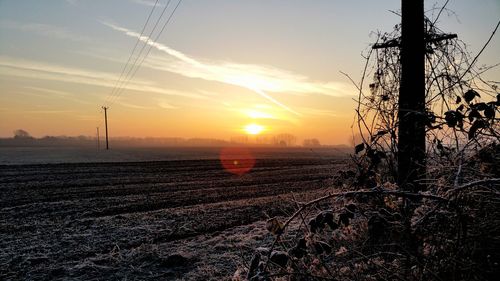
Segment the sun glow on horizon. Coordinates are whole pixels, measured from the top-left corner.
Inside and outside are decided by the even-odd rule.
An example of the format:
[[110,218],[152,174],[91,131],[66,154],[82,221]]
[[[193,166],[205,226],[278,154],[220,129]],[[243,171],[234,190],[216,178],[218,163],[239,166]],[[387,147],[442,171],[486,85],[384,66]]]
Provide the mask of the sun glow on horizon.
[[250,135],[257,135],[261,133],[265,128],[262,126],[254,123],[246,125],[244,128],[243,128],[245,132],[246,133]]

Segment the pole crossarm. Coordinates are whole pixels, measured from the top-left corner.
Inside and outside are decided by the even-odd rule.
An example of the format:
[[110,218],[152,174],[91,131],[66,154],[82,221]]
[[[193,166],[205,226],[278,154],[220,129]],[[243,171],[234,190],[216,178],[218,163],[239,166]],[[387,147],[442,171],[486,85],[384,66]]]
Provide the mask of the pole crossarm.
[[391,38],[373,44],[372,49],[398,48],[400,51],[399,56],[401,69],[399,86],[398,107],[397,165],[398,173],[397,183],[404,191],[418,192],[426,189],[425,184],[420,183],[425,178],[426,170],[426,145],[425,141],[426,133],[426,125],[421,116],[425,111],[425,54],[434,52],[432,44],[442,41],[457,38],[457,34],[438,34],[433,31],[426,30],[424,10],[424,0],[401,0],[402,13],[401,20],[401,33],[399,37]]
[[434,34],[429,36],[425,38],[426,43],[433,43],[445,40],[454,39],[458,37],[457,34],[440,34],[438,35]]
[[[382,49],[386,48],[397,47],[397,48],[401,47],[401,38],[397,38],[381,43],[377,43],[373,44],[372,49]],[[457,34],[442,34],[438,35],[434,35],[426,36],[425,41],[427,43],[433,43],[445,40],[454,39],[458,37]]]
[[372,49],[381,49],[395,47],[400,47],[400,38],[396,38],[382,43],[375,43],[372,47]]

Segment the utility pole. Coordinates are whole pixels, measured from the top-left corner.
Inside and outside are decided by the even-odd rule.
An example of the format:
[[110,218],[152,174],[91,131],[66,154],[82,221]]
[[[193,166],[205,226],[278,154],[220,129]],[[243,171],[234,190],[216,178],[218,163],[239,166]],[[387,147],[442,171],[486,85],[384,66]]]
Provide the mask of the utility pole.
[[100,151],[100,138],[99,131],[99,127],[96,127],[97,135],[97,150]]
[[456,38],[457,34],[426,34],[424,16],[424,0],[402,0],[402,28],[400,41],[396,39],[381,43],[374,44],[373,49],[400,47],[401,76],[398,103],[398,116],[399,120],[398,133],[398,153],[397,157],[398,165],[398,184],[404,191],[416,192],[425,189],[425,184],[421,181],[425,178],[426,166],[425,143],[426,139],[425,124],[425,66],[426,44]]
[[106,143],[106,150],[109,150],[108,133],[107,116],[107,111],[108,107],[104,106],[102,108],[104,109],[105,121],[105,127]]
[[399,119],[398,138],[398,183],[405,191],[416,192],[423,188],[420,181],[425,175],[425,117],[425,52],[426,48],[425,35],[424,12],[424,0],[401,0],[402,13],[401,50],[401,78],[399,94],[399,104],[398,115]]

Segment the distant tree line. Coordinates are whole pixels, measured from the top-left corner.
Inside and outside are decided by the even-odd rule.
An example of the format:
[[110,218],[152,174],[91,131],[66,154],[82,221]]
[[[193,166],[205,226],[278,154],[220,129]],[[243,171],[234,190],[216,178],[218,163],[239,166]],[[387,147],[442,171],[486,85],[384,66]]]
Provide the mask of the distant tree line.
[[[147,137],[143,138],[135,137],[116,137],[112,138],[113,144],[121,147],[130,146],[139,146],[143,147],[154,146],[215,146],[248,145],[278,146],[281,147],[292,147],[299,146],[297,137],[288,133],[281,134],[256,136],[252,138],[246,136],[232,137],[229,141],[218,139],[204,138],[154,137]],[[62,145],[85,146],[96,146],[97,137],[91,136],[46,136],[39,138],[35,138],[27,131],[23,129],[18,129],[13,132],[13,138],[0,138],[0,145],[17,146],[51,146]],[[318,139],[314,138],[309,138],[302,141],[302,146],[307,147],[320,147],[321,145]]]

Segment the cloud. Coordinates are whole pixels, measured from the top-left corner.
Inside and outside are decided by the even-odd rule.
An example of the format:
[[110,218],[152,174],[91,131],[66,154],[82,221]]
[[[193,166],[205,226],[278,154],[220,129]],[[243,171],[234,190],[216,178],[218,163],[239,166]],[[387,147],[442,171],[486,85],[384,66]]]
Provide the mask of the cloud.
[[[74,97],[74,95],[68,92],[60,91],[51,89],[36,87],[25,86],[24,88],[33,91],[35,91],[49,94],[50,96],[48,97],[60,98],[73,101],[80,103],[86,104],[90,104],[90,102]],[[47,95],[42,96],[40,95],[42,97],[47,97]]]
[[76,5],[78,1],[79,0],[66,0],[64,1],[71,5]]
[[120,101],[121,102],[117,102],[119,105],[130,108],[135,109],[151,109],[151,107],[136,105],[137,104],[132,104]]
[[146,60],[146,66],[154,69],[172,72],[191,78],[197,78],[239,86],[252,90],[275,104],[288,111],[299,115],[297,112],[275,99],[268,94],[270,92],[307,94],[314,93],[338,97],[348,95],[350,87],[343,83],[333,82],[317,82],[311,81],[308,77],[272,67],[268,66],[211,61],[204,61],[194,58],[160,43],[154,42],[146,36],[142,36],[138,33],[122,27],[110,23],[102,22],[106,25],[131,37],[137,38],[171,57],[151,57]]
[[66,40],[70,40],[80,42],[89,42],[90,40],[89,38],[84,36],[78,35],[72,32],[65,28],[47,24],[37,23],[21,23],[14,21],[4,20],[0,22],[0,27],[3,28],[9,29],[26,32],[32,32],[44,36],[56,38]]
[[254,119],[276,119],[276,117],[272,114],[271,113],[260,110],[258,110],[250,108],[251,109],[248,109],[242,110],[242,113],[248,117]]
[[155,6],[155,1],[156,2],[159,2],[156,5],[158,7],[164,7],[165,5],[160,3],[159,1],[151,0],[132,0],[131,2],[138,4],[144,5],[152,7]]
[[43,88],[37,87],[25,86],[24,88],[26,89],[33,90],[41,92],[49,93],[50,94],[54,94],[57,96],[62,97],[66,97],[72,94],[69,94],[71,93],[56,90]]
[[334,117],[338,116],[338,115],[335,111],[318,109],[316,108],[302,107],[301,106],[300,111],[304,113],[304,114],[313,115],[329,116]]
[[99,122],[101,120],[100,117],[99,117],[95,115],[76,115],[76,119],[82,121],[88,121]]
[[177,109],[178,107],[171,105],[168,101],[164,100],[158,100],[158,106],[164,109]]
[[22,112],[26,114],[62,114],[71,113],[74,111],[68,110],[26,110]]
[[204,93],[194,93],[176,90],[168,89],[163,89],[161,93],[159,92],[157,93],[169,96],[180,96],[195,99],[204,99],[206,100],[211,98],[207,95],[202,94]]
[[[48,80],[73,83],[86,84],[90,85],[111,88],[115,88],[116,80],[120,77],[116,74],[68,67],[40,62],[0,56],[0,75],[22,77],[36,79]],[[139,79],[133,79],[124,89],[145,92],[149,92],[169,96],[177,96],[196,99],[206,99],[207,97],[201,94],[185,92],[176,90],[169,90],[161,87],[153,82]]]

